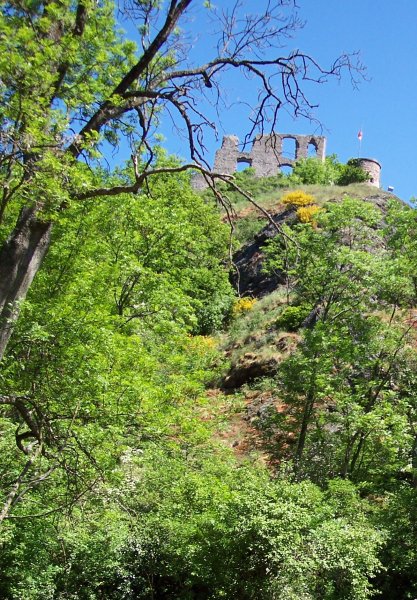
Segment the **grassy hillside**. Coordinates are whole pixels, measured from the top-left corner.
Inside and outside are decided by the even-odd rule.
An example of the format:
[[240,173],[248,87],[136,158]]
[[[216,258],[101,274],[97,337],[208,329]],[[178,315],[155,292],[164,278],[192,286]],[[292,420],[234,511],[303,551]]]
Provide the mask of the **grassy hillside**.
[[[236,390],[240,399],[242,395],[250,402],[238,402],[242,429],[247,433],[248,414],[253,412],[253,400],[258,405],[266,398],[267,404],[276,387],[276,375],[279,370],[279,365],[291,355],[303,341],[304,329],[297,326],[286,325],[285,315],[301,306],[301,316],[306,317],[314,307],[313,301],[307,307],[295,281],[289,286],[279,284],[276,290],[238,311],[226,331],[218,336],[218,342],[226,357],[229,365],[221,384],[227,391]],[[250,173],[236,174],[240,185],[244,183],[257,203],[272,215],[279,214],[287,208],[281,201],[291,191],[300,190],[313,196],[315,203],[325,212],[328,205],[342,205],[351,198],[363,203],[373,214],[373,221],[365,225],[362,221],[363,215],[351,214],[351,220],[364,226],[361,233],[362,245],[366,245],[366,241],[374,240],[377,246],[383,245],[382,238],[389,233],[381,230],[386,227],[385,218],[390,206],[393,213],[404,205],[404,214],[411,214],[408,208],[392,194],[373,187],[366,183],[355,183],[347,186],[327,185],[289,185],[280,177],[257,179]],[[237,193],[229,190],[228,194],[233,201],[236,211],[234,224],[237,238],[241,246],[252,242],[254,237],[268,225],[268,220],[254,205]],[[404,322],[408,318],[414,304],[410,301],[406,306],[396,308]],[[375,312],[381,321],[385,321],[391,306]],[[233,409],[233,433],[239,437],[237,422]],[[263,438],[261,429],[253,429],[250,434]],[[272,260],[270,265],[262,265],[264,272],[273,271]],[[311,225],[295,225],[294,231],[300,228],[311,229]],[[236,449],[238,445],[231,434],[230,441]],[[257,447],[262,449],[262,443],[258,438]],[[271,454],[277,454],[276,443]],[[259,419],[252,419],[253,423],[259,424]],[[271,450],[272,446],[268,439],[267,447]],[[301,263],[306,257],[298,257]],[[375,240],[375,229],[379,230]],[[256,400],[259,394],[261,401]]]
[[[295,190],[301,190],[308,194],[312,194],[316,199],[317,203],[321,206],[330,201],[338,202],[347,196],[362,199],[377,198],[384,202],[397,197],[392,194],[372,187],[365,183],[354,183],[346,186],[330,185],[324,186],[316,184],[312,185],[302,184],[286,185],[278,178],[273,189],[268,189],[276,178],[265,178],[268,182],[267,186],[263,180],[253,181],[251,186],[247,186],[256,202],[264,209],[273,214],[283,209],[281,198],[289,192]],[[251,202],[232,190],[227,193],[232,199],[236,214],[234,222],[236,238],[240,244],[246,243],[267,224],[267,219]]]
[[[248,188],[278,222],[246,245],[239,264],[243,269],[248,255],[252,262],[246,277],[272,273],[273,292],[239,298],[230,287],[227,270],[229,232],[212,203],[205,203],[188,188],[184,174],[155,179],[152,187],[116,205],[97,200],[87,219],[83,207],[72,205],[55,229],[55,241],[23,311],[1,373],[0,472],[3,525],[0,531],[0,597],[10,600],[150,600],[214,600],[224,598],[247,600],[368,600],[377,589],[383,598],[407,600],[417,595],[416,521],[417,342],[414,325],[417,312],[417,225],[413,211],[370,187],[295,187],[313,193],[321,210],[303,224],[296,208],[281,202],[291,189],[283,179],[250,180]],[[264,225],[249,203],[236,202],[236,222],[244,240]]]

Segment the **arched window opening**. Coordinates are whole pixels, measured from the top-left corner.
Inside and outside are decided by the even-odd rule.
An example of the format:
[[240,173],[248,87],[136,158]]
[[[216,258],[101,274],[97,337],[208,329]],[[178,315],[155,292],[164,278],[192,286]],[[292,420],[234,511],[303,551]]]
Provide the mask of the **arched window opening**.
[[250,159],[246,159],[242,158],[240,159],[238,159],[236,168],[237,172],[241,172],[252,166],[252,162]]
[[296,140],[293,138],[284,138],[282,141],[282,155],[284,159],[290,159],[292,160],[296,158]]
[[280,168],[280,172],[285,175],[291,175],[293,171],[293,167],[289,165],[282,165]]
[[311,141],[310,143],[309,141],[307,152],[307,157],[310,158],[316,158],[317,154],[317,147],[315,143]]

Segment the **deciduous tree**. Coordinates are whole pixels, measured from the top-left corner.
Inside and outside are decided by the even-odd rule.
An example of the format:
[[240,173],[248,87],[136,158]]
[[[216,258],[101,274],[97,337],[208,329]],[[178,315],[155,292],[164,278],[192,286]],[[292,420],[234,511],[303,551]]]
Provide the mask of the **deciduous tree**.
[[[209,7],[197,19],[211,18],[210,30],[219,32],[215,50],[211,53],[206,39],[200,41],[207,47],[207,57],[201,64],[188,59],[184,39],[191,24],[186,19],[196,15],[197,2],[193,0],[172,0],[165,2],[130,0],[121,5],[108,0],[50,1],[8,0],[1,7],[0,67],[1,87],[0,175],[2,186],[0,205],[1,232],[0,269],[0,358],[5,352],[19,309],[50,245],[53,223],[59,213],[72,203],[100,196],[116,196],[123,192],[139,193],[149,177],[162,173],[194,168],[202,172],[207,181],[214,181],[205,156],[204,132],[215,126],[203,103],[208,100],[221,110],[226,73],[233,71],[250,78],[259,89],[257,105],[251,107],[251,126],[245,141],[250,141],[255,132],[274,129],[278,110],[284,105],[296,114],[309,114],[312,105],[302,87],[305,80],[323,83],[329,75],[338,77],[345,68],[353,74],[358,67],[345,54],[324,69],[311,57],[297,50],[283,55],[282,44],[301,24],[292,1],[266,2],[252,15],[239,3],[217,11]],[[155,130],[166,115],[172,116],[175,126],[184,132],[190,163],[161,166],[156,165],[153,144]],[[118,148],[124,138],[131,154],[130,177],[116,177],[103,171],[109,164],[108,153],[112,146]],[[118,15],[131,32],[136,31],[133,41],[117,27]]]

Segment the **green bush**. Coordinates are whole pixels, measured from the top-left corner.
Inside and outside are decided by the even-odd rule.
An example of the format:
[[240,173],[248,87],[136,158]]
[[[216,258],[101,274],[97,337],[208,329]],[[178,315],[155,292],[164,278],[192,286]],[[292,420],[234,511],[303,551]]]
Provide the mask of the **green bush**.
[[337,159],[336,155],[330,155],[323,161],[317,158],[307,158],[298,160],[295,165],[291,177],[294,184],[302,184],[311,185],[315,184],[322,185],[327,185],[336,183],[338,178],[341,166]]
[[315,184],[322,185],[327,185],[332,184],[344,186],[354,183],[361,183],[369,180],[369,175],[360,166],[358,159],[351,159],[345,164],[339,162],[335,154],[329,156],[323,161],[317,158],[307,158],[298,160],[289,179],[295,184],[302,184],[311,185]]
[[303,304],[298,306],[290,306],[286,307],[275,323],[277,329],[286,330],[292,332],[298,330],[304,320],[310,312],[311,308]]
[[354,183],[358,183],[365,182],[369,180],[369,174],[361,168],[360,164],[358,159],[350,159],[346,165],[341,165],[341,168],[339,176],[336,181],[337,185],[348,185]]

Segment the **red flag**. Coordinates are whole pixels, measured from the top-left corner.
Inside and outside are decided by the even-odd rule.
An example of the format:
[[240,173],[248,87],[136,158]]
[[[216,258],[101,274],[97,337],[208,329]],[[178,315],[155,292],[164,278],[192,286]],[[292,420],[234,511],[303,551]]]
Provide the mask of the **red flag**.
[[357,136],[359,141],[362,141],[363,134],[362,130],[359,130],[358,134]]

